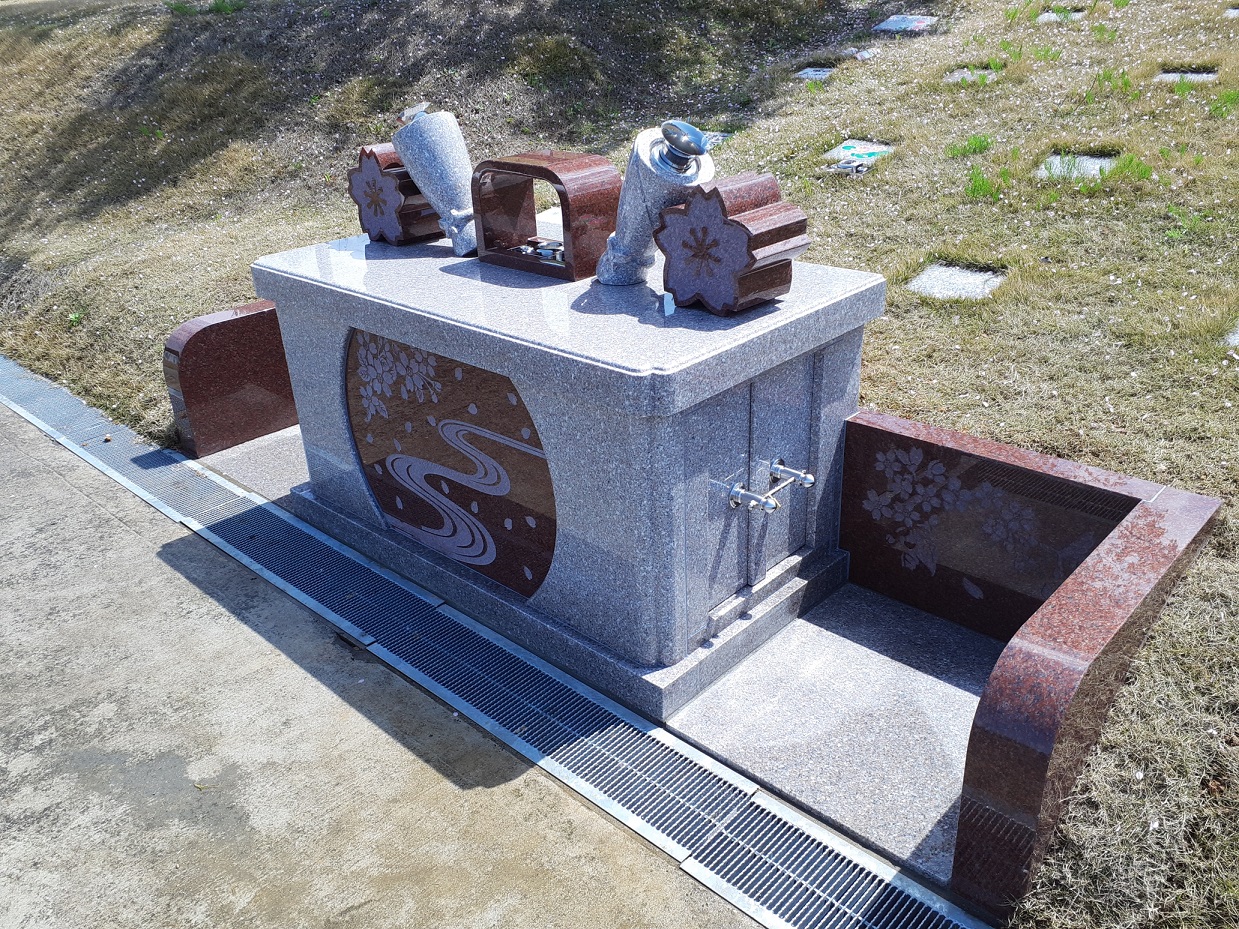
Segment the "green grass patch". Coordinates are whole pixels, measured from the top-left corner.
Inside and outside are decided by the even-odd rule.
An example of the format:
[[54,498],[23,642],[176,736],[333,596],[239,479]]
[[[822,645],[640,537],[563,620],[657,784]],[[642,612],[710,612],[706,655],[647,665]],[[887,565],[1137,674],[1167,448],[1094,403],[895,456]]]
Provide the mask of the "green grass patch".
[[1167,208],[1167,213],[1175,225],[1165,231],[1166,239],[1173,242],[1181,242],[1204,238],[1210,235],[1213,218],[1209,213],[1197,213],[1171,203]]
[[1084,97],[1086,103],[1094,103],[1099,97],[1117,95],[1133,101],[1141,97],[1141,91],[1135,87],[1126,70],[1115,70],[1111,68],[1105,68],[1095,74],[1092,84],[1085,92]]
[[944,152],[949,159],[981,154],[989,150],[993,143],[992,137],[985,134],[973,134],[964,141],[947,145]]
[[999,169],[997,176],[992,177],[986,174],[980,166],[972,166],[965,187],[965,195],[970,199],[986,199],[996,202],[1002,197],[1002,191],[1011,183],[1011,173],[1009,169],[1004,167]]
[[202,8],[177,0],[165,0],[164,4],[174,15],[190,16],[202,13],[221,15],[231,15],[247,7],[247,0],[214,0],[206,7]]
[[1112,167],[1103,173],[1103,179],[1110,181],[1147,181],[1153,176],[1153,168],[1132,153],[1120,154]]
[[1042,9],[1038,0],[1020,0],[1022,1],[1009,7],[1004,10],[1004,17],[1010,23],[1014,23],[1022,17],[1029,19],[1035,19]]
[[516,41],[516,56],[513,64],[514,70],[534,86],[589,82],[597,81],[601,76],[596,54],[583,46],[574,36],[565,33],[556,35],[524,36]]
[[1210,103],[1209,108],[1210,115],[1221,120],[1228,117],[1239,107],[1239,89],[1228,89],[1220,92],[1216,98]]
[[1020,61],[1023,56],[1023,47],[1022,43],[1018,44],[1004,39],[999,41],[999,48],[1008,58],[1012,63]]

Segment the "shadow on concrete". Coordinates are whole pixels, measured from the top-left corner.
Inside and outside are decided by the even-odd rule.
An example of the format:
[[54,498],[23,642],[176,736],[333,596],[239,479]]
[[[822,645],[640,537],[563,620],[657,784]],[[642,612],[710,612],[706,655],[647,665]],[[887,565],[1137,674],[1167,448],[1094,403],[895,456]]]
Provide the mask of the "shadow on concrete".
[[[333,625],[255,575],[250,570],[196,535],[186,535],[160,547],[159,558],[262,638],[404,748],[421,759],[459,789],[492,788],[518,778],[532,765],[419,687],[412,685],[365,649],[359,648],[339,635]],[[467,722],[484,740],[461,739],[458,723]]]
[[805,620],[855,643],[868,650],[979,698],[1005,644],[945,619],[933,616],[889,598],[883,594],[858,587],[849,599],[852,608],[843,614],[819,612],[806,614]]

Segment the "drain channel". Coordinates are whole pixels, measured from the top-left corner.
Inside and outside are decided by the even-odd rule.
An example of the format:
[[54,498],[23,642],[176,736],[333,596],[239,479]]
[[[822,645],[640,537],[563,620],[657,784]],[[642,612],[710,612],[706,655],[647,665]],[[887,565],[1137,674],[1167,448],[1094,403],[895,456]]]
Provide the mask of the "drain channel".
[[61,388],[0,356],[0,402],[176,521],[194,531],[320,615],[400,673],[425,688],[680,862],[683,869],[766,926],[802,929],[981,929],[986,925],[913,882],[887,864],[757,789],[755,784],[459,612],[427,592],[347,548],[283,510],[172,452],[151,446],[126,427],[112,423]]

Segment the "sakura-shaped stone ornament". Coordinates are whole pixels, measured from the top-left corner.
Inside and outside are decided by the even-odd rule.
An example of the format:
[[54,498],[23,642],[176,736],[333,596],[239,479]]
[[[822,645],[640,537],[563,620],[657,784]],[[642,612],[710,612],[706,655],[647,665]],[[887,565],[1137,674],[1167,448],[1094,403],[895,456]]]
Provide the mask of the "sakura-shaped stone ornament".
[[348,172],[350,197],[357,204],[360,225],[374,243],[381,240],[397,246],[439,238],[441,234],[437,215],[403,166],[391,142],[360,147],[358,166]]
[[679,306],[699,304],[718,316],[731,316],[788,292],[792,285],[793,259],[808,249],[807,217],[798,206],[782,201],[777,182],[772,175],[746,172],[692,189],[686,203],[665,209],[653,237],[665,257],[663,286]]

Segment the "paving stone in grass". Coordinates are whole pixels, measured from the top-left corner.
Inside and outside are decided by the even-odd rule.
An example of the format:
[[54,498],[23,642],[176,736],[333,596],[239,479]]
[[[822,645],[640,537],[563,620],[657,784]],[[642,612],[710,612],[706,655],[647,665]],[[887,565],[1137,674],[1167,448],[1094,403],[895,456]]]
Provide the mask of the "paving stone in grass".
[[834,73],[835,68],[815,67],[809,67],[797,72],[795,76],[805,81],[822,81],[830,77]]
[[734,133],[728,132],[709,131],[702,133],[704,134],[708,149],[713,149],[725,142],[732,137]]
[[958,84],[989,83],[998,79],[1000,73],[987,68],[962,67],[954,70],[945,75],[944,82]]
[[1226,9],[1223,13],[1223,18],[1239,18],[1239,7],[1233,7]]
[[1053,178],[1072,179],[1099,178],[1113,167],[1116,161],[1115,156],[1096,156],[1061,153],[1050,155],[1035,172],[1035,176],[1042,179]]
[[1217,77],[1217,71],[1212,71],[1202,70],[1198,71],[1163,71],[1154,77],[1155,82],[1176,83],[1182,80],[1192,83],[1201,83],[1215,81]]
[[1238,327],[1225,337],[1224,341],[1228,346],[1239,347],[1239,327]]
[[865,140],[847,139],[839,145],[827,152],[824,157],[829,162],[836,162],[851,158],[872,162],[893,152],[893,147],[882,143]]
[[940,18],[936,16],[914,15],[896,15],[891,17],[874,27],[874,32],[899,33],[921,33],[931,30]]
[[926,268],[907,284],[908,288],[920,294],[939,299],[985,299],[1005,280],[1005,273],[972,269],[939,263],[934,263]]
[[881,49],[873,48],[861,50],[855,47],[849,47],[841,53],[844,57],[851,57],[858,61],[864,62],[872,59],[878,57]]
[[1051,10],[1041,14],[1036,18],[1035,22],[1039,24],[1060,23],[1064,23],[1078,21],[1085,17],[1085,12],[1081,10],[1065,10],[1058,12]]

